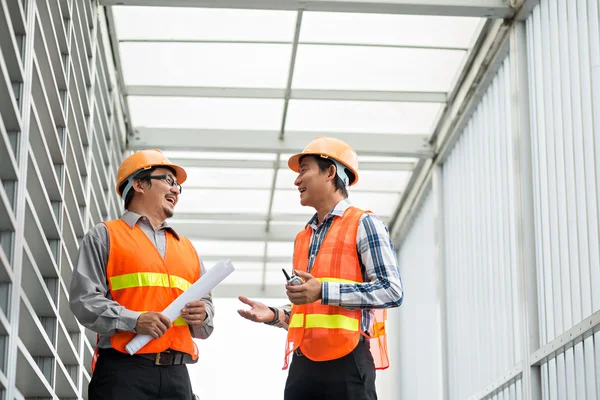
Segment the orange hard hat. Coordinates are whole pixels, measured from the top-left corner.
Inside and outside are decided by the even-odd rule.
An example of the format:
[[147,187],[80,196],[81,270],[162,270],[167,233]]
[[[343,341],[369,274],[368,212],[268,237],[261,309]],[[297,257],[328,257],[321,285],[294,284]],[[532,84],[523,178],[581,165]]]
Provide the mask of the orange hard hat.
[[183,168],[174,164],[158,149],[151,149],[147,150],[142,150],[134,153],[125,159],[121,164],[118,170],[117,177],[117,183],[116,188],[117,194],[124,197],[127,193],[129,189],[125,189],[123,195],[119,189],[123,182],[129,179],[131,185],[131,180],[140,172],[155,167],[169,167],[175,171],[175,177],[178,183],[181,184],[187,179],[187,174]]
[[338,175],[345,181],[346,174],[340,166],[344,167],[351,171],[354,175],[354,180],[346,183],[351,186],[357,183],[359,178],[358,171],[358,156],[354,149],[346,143],[336,138],[320,136],[315,138],[301,153],[291,156],[288,161],[289,168],[296,172],[299,172],[299,162],[300,158],[306,155],[316,155],[327,159],[331,159],[336,165]]

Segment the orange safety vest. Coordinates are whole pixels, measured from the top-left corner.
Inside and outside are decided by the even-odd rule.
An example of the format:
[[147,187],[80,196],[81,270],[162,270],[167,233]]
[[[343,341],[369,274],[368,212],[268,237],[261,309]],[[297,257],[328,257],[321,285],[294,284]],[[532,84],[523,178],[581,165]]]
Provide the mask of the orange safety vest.
[[[108,229],[110,247],[107,268],[107,278],[112,297],[121,305],[130,310],[144,312],[148,311],[161,312],[176,298],[200,278],[200,263],[197,253],[189,240],[183,237],[177,240],[170,231],[166,231],[166,251],[164,259],[145,233],[137,225],[132,229],[123,219],[104,222]],[[188,325],[183,318],[179,316],[165,334],[158,339],[154,339],[137,352],[140,354],[161,352],[170,349],[190,354],[194,360],[198,358],[198,349],[192,338]],[[111,344],[114,349],[126,353],[126,346],[136,333],[125,331],[120,331],[111,337]]]
[[[352,352],[357,345],[361,334],[369,340],[371,352],[374,358],[376,369],[386,369],[389,365],[385,328],[386,310],[371,310],[372,320],[369,331],[373,336],[367,336],[361,329],[361,310],[349,310],[339,306],[324,305],[319,300],[310,304],[293,306],[289,324],[284,364],[283,369],[287,369],[290,354],[299,347],[305,356],[314,361],[326,361],[340,358]],[[359,283],[363,282],[356,240],[359,224],[364,211],[354,207],[349,207],[342,216],[335,219],[326,236],[319,250],[310,273],[321,282]],[[308,226],[296,236],[294,252],[294,269],[308,272],[308,255],[312,228]]]

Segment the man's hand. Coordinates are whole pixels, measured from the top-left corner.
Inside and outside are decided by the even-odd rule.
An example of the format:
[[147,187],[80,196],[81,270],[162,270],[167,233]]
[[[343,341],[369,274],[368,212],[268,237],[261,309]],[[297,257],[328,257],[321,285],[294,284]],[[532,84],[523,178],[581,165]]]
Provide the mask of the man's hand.
[[167,330],[171,326],[171,321],[167,317],[160,313],[156,312],[147,312],[141,314],[138,318],[136,322],[135,331],[139,334],[150,335],[152,338],[157,339],[161,337]]
[[194,300],[196,301],[189,302],[182,311],[182,316],[187,323],[191,326],[199,326],[203,324],[207,316],[206,308],[205,303],[201,300]]
[[303,279],[306,283],[299,285],[286,285],[287,295],[291,302],[296,305],[308,304],[316,301],[322,298],[322,286],[321,282],[308,273],[301,271],[295,271],[296,275]]
[[251,300],[243,296],[239,296],[238,299],[245,304],[251,306],[250,310],[239,309],[238,312],[242,317],[255,322],[269,322],[273,320],[275,316],[269,307],[262,303]]

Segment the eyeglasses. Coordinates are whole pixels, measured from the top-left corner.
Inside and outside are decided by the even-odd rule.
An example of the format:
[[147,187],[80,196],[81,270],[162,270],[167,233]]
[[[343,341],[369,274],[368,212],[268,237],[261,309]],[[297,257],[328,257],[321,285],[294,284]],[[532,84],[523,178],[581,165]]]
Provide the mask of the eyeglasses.
[[182,192],[182,187],[172,175],[166,174],[164,175],[153,175],[146,177],[149,179],[161,180],[165,182],[172,187],[176,186],[177,187],[180,195]]

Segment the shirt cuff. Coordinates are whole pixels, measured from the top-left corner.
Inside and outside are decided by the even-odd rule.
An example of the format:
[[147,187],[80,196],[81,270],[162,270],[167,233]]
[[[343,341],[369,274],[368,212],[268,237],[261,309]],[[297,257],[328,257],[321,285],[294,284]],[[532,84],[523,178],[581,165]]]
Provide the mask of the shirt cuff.
[[117,323],[117,329],[122,331],[126,331],[135,332],[135,327],[139,316],[143,313],[130,310],[123,308],[123,309],[119,316]]
[[322,304],[326,305],[339,306],[341,301],[340,290],[340,282],[322,282]]

